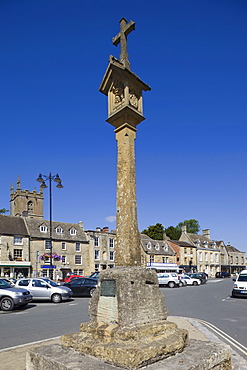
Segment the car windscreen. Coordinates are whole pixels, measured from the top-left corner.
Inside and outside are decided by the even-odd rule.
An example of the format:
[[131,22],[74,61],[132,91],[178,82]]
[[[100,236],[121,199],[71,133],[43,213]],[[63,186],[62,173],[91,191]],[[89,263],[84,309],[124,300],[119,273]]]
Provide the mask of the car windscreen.
[[9,283],[2,279],[0,279],[0,289],[12,288],[11,287],[11,285]]
[[247,283],[247,275],[239,275],[238,280],[239,281],[246,281]]
[[51,286],[56,287],[58,286],[56,283],[51,280],[46,278],[42,278],[42,280],[43,280],[51,285]]

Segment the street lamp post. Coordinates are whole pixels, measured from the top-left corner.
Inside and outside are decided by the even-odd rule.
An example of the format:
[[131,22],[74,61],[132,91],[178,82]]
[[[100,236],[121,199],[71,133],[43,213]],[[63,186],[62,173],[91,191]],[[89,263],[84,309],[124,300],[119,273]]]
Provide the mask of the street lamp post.
[[61,182],[61,180],[58,174],[54,175],[50,174],[52,173],[50,171],[49,176],[43,175],[40,173],[38,178],[35,180],[38,181],[40,184],[40,186],[42,189],[47,188],[46,181],[50,180],[49,181],[49,192],[50,212],[50,264],[49,275],[52,280],[53,275],[52,271],[53,267],[52,260],[52,180],[53,180],[57,183],[56,187],[59,188],[63,188],[63,186]]

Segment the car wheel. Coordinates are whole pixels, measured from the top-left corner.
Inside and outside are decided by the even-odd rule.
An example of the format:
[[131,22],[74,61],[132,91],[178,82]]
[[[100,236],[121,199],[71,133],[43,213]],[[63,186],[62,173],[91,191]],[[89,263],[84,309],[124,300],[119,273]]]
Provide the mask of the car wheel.
[[171,280],[168,284],[169,288],[174,288],[175,287],[175,283],[172,281]]
[[179,287],[182,287],[183,285],[183,283],[181,282],[179,282]]
[[194,281],[193,284],[194,286],[198,285],[198,282]]
[[89,292],[90,297],[92,297],[93,294],[96,289],[97,288],[91,288]]
[[1,301],[0,304],[0,308],[4,311],[9,311],[13,310],[14,306],[14,303],[12,299],[8,297],[4,297]]
[[233,298],[237,298],[236,293],[235,295],[234,291],[232,291],[232,296]]
[[60,303],[62,300],[61,295],[57,293],[56,293],[52,295],[51,299],[53,303]]

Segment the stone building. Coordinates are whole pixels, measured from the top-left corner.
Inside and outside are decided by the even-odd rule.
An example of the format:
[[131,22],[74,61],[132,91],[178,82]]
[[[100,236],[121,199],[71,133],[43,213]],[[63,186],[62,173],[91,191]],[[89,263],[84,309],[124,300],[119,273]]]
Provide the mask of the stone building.
[[[82,221],[77,224],[52,221],[52,252],[53,258],[52,262],[53,268],[53,278],[63,278],[70,272],[81,275],[90,275],[89,245]],[[30,260],[32,267],[32,275],[37,276],[49,276],[50,264],[50,221],[26,217],[24,218],[30,238]]]
[[18,176],[16,192],[14,189],[13,185],[11,185],[10,190],[10,216],[20,216],[36,218],[43,219],[43,190],[40,186],[40,192],[37,192],[35,187],[32,192],[28,190],[22,190],[21,187],[20,176]]
[[216,243],[218,248],[220,249],[220,253],[221,271],[226,271],[230,273],[230,274],[234,274],[246,268],[245,252],[240,251],[229,243],[227,245],[222,241],[217,241]]
[[105,269],[114,267],[115,265],[114,258],[115,260],[115,249],[114,251],[116,237],[116,233],[113,229],[110,233],[108,227],[104,227],[102,230],[99,226],[96,230],[87,230],[86,232],[89,243],[89,267],[90,273],[96,271],[100,271]]
[[24,276],[28,276],[31,270],[31,266],[29,248],[29,238],[28,231],[24,222],[23,218],[19,217],[15,217],[4,215],[0,215],[0,276],[7,276],[11,277],[16,278],[22,275]]
[[142,262],[142,267],[149,267],[156,266],[165,267],[169,270],[170,267],[174,267],[176,263],[176,258],[175,253],[173,249],[166,240],[155,240],[151,238],[145,234],[141,234],[141,242],[142,252],[141,256]]
[[203,272],[207,273],[209,277],[215,277],[216,272],[220,271],[220,251],[215,241],[212,240],[210,236],[210,230],[208,229],[202,230],[203,234],[202,235],[190,233],[187,233],[186,226],[182,226],[182,234],[179,240],[186,242],[193,245],[197,248],[197,271]]
[[167,240],[167,243],[172,247],[175,252],[176,256],[176,262],[178,265],[180,270],[184,270],[186,272],[192,272],[197,270],[197,249],[195,245],[182,241],[171,240]]

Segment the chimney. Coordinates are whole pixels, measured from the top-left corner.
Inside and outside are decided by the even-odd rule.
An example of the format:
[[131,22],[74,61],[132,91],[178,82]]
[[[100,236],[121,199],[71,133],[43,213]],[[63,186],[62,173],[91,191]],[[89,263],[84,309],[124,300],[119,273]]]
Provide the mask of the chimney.
[[187,232],[187,226],[186,225],[182,225],[181,230],[182,228],[182,234],[186,234]]
[[100,227],[96,227],[96,231],[99,232],[101,232],[101,228]]
[[84,232],[84,223],[81,221],[78,222],[79,225],[82,229]]
[[109,227],[103,227],[103,232],[108,233],[109,231]]
[[206,238],[210,239],[210,229],[204,229],[206,230],[202,230],[202,232],[203,236],[208,237]]

